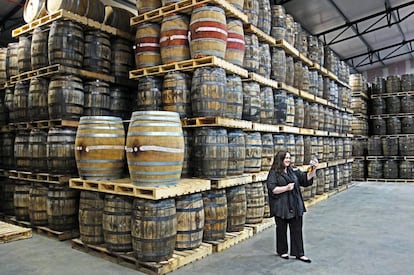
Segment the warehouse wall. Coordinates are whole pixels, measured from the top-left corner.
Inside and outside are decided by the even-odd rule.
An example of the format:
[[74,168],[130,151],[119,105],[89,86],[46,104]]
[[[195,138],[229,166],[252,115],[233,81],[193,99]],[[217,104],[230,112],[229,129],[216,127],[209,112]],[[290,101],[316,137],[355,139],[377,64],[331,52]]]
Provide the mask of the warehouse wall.
[[374,78],[377,77],[385,77],[393,75],[401,75],[405,74],[414,73],[414,58],[411,59],[402,61],[390,64],[389,66],[385,67],[380,67],[370,70],[367,71],[363,73],[364,76],[368,82],[373,82]]

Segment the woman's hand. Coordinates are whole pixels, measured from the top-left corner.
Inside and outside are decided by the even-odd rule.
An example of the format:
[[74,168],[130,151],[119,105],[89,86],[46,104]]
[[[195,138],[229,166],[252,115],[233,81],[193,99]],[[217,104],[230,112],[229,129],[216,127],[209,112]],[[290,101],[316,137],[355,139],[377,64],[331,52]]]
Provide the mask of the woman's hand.
[[294,189],[294,187],[295,183],[293,182],[286,185],[286,191],[290,191]]
[[290,183],[284,186],[278,186],[274,188],[272,192],[275,194],[281,194],[281,193],[293,190],[295,183],[291,182],[293,183]]

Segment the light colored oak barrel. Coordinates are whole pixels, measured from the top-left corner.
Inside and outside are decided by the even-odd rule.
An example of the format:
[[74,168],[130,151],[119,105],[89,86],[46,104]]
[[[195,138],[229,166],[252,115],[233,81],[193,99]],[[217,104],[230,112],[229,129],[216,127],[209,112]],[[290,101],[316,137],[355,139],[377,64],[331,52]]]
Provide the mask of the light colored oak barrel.
[[254,173],[259,172],[261,171],[262,151],[262,144],[261,133],[259,132],[246,132],[244,133],[245,137],[246,145],[245,147],[246,151],[246,156],[244,170],[245,173]]
[[166,64],[190,59],[190,51],[188,39],[189,24],[189,20],[187,16],[180,14],[169,16],[165,16],[162,21],[160,31],[160,52],[162,63]]
[[264,197],[263,182],[255,182],[246,185],[246,200],[247,204],[246,219],[246,223],[251,224],[261,223],[263,221],[264,209]]
[[151,11],[160,7],[161,7],[161,0],[137,0],[136,3],[138,14],[143,14],[143,13]]
[[245,38],[244,33],[243,24],[240,20],[234,19],[228,19],[227,22],[227,27],[228,35],[225,56],[225,60],[229,62],[239,66],[243,66],[244,57],[245,51]]
[[145,23],[137,27],[135,38],[135,62],[137,68],[142,68],[152,66],[161,65],[160,43],[159,45],[160,35],[160,24],[154,23]]
[[216,241],[222,239],[224,239],[226,231],[227,225],[228,208],[227,207],[227,199],[225,189],[217,189],[203,192],[203,201],[204,205],[205,221],[203,237],[203,241]]

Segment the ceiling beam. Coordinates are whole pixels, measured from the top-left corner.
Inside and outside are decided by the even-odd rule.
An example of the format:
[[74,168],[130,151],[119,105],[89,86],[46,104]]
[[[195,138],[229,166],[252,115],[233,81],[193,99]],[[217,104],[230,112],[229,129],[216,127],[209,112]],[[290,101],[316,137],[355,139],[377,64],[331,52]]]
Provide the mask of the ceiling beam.
[[410,50],[410,51],[398,54],[389,56],[382,58],[382,60],[376,60],[364,63],[359,64],[355,67],[361,67],[374,64],[379,62],[382,61],[388,60],[402,56],[409,54],[410,54],[414,53],[414,49]]

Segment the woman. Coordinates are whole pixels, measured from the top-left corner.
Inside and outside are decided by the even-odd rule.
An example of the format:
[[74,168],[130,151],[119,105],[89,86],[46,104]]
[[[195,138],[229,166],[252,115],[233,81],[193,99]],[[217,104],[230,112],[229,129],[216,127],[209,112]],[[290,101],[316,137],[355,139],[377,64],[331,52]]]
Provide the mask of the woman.
[[279,151],[276,155],[267,179],[267,184],[269,195],[269,203],[271,214],[275,217],[276,227],[276,249],[279,256],[284,259],[289,259],[287,237],[287,225],[289,225],[291,242],[290,255],[301,261],[309,263],[312,261],[304,255],[302,231],[303,219],[303,215],[306,211],[301,192],[300,186],[306,187],[313,184],[313,178],[316,174],[316,169],[318,165],[317,159],[312,160],[312,166],[307,173],[291,167],[291,157],[289,151]]

